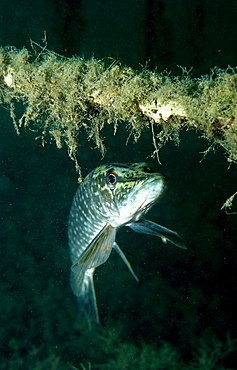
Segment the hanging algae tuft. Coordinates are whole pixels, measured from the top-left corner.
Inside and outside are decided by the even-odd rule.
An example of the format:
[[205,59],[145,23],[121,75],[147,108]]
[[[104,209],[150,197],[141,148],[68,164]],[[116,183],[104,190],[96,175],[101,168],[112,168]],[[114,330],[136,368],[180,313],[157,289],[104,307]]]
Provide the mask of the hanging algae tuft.
[[[39,53],[31,53],[25,48],[18,50],[12,47],[0,48],[0,85],[1,103],[9,106],[10,114],[18,134],[21,126],[33,125],[40,133],[43,144],[49,137],[54,139],[58,148],[66,143],[70,157],[76,161],[76,154],[80,138],[79,133],[81,128],[85,128],[88,133],[88,139],[93,139],[101,152],[105,152],[105,144],[101,138],[100,132],[106,124],[114,123],[116,128],[118,124],[125,122],[137,141],[143,130],[148,127],[152,130],[154,147],[156,151],[169,139],[177,139],[179,130],[193,128],[202,131],[205,137],[213,142],[221,145],[225,150],[230,161],[237,161],[237,76],[236,69],[229,68],[225,70],[214,68],[209,76],[204,76],[198,79],[191,79],[188,73],[183,71],[183,77],[174,77],[149,71],[145,69],[140,72],[122,66],[111,59],[101,60],[92,59],[88,60],[79,57],[65,58],[43,48]],[[155,138],[154,125],[159,125],[160,131]]]

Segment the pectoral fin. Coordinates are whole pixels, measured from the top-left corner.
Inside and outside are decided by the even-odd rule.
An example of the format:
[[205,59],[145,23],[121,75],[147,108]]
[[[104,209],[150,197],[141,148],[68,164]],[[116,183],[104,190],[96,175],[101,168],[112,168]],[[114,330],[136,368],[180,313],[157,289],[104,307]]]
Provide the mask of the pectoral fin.
[[108,259],[112,249],[115,239],[116,229],[109,225],[106,225],[96,237],[92,241],[81,255],[79,259],[70,269],[75,272],[77,270],[95,268],[104,263]]
[[158,236],[162,239],[162,241],[166,243],[167,239],[169,241],[180,248],[184,249],[188,249],[187,248],[182,239],[177,233],[164,227],[157,224],[151,221],[143,219],[140,220],[135,222],[127,225],[131,228],[131,229],[139,233],[147,234],[151,235]]

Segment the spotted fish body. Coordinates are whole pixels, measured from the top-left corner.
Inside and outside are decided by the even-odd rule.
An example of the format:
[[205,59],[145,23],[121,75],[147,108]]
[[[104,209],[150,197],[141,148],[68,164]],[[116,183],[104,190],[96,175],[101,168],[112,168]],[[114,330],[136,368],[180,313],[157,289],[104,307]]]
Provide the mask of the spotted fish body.
[[153,173],[147,163],[138,163],[134,164],[108,164],[100,166],[91,171],[79,186],[74,198],[71,208],[68,227],[69,246],[72,264],[71,271],[71,287],[77,298],[80,309],[89,322],[94,321],[99,323],[99,319],[93,280],[94,269],[102,264],[109,258],[112,248],[119,254],[133,275],[137,279],[128,260],[115,241],[117,229],[122,226],[128,226],[136,232],[159,236],[164,242],[169,241],[181,248],[186,248],[180,236],[175,232],[142,218],[142,217],[163,194],[168,182],[167,178],[159,173]]

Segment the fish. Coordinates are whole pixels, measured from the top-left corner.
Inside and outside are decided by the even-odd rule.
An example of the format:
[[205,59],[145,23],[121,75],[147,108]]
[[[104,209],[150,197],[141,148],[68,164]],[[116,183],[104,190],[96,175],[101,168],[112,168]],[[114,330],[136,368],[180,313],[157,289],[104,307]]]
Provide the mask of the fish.
[[94,322],[100,324],[93,278],[96,268],[107,261],[113,249],[117,252],[135,279],[138,280],[130,262],[116,241],[116,233],[120,227],[127,226],[136,232],[160,237],[164,243],[168,241],[180,248],[187,249],[181,237],[175,232],[148,220],[143,217],[156,202],[163,196],[168,184],[168,178],[161,173],[153,172],[150,166],[145,162],[124,164],[116,163],[100,165],[91,171],[79,185],[73,200],[70,211],[68,223],[68,235],[70,254],[72,265],[70,275],[70,282],[72,290],[77,299],[79,309],[89,323]]

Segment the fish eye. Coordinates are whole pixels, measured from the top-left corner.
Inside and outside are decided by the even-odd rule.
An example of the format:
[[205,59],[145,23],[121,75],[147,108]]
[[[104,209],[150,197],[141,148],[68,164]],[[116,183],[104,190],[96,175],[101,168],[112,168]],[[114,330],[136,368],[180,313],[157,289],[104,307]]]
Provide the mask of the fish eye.
[[112,190],[115,188],[117,182],[118,176],[116,172],[112,169],[108,171],[106,175],[106,182],[109,188]]

